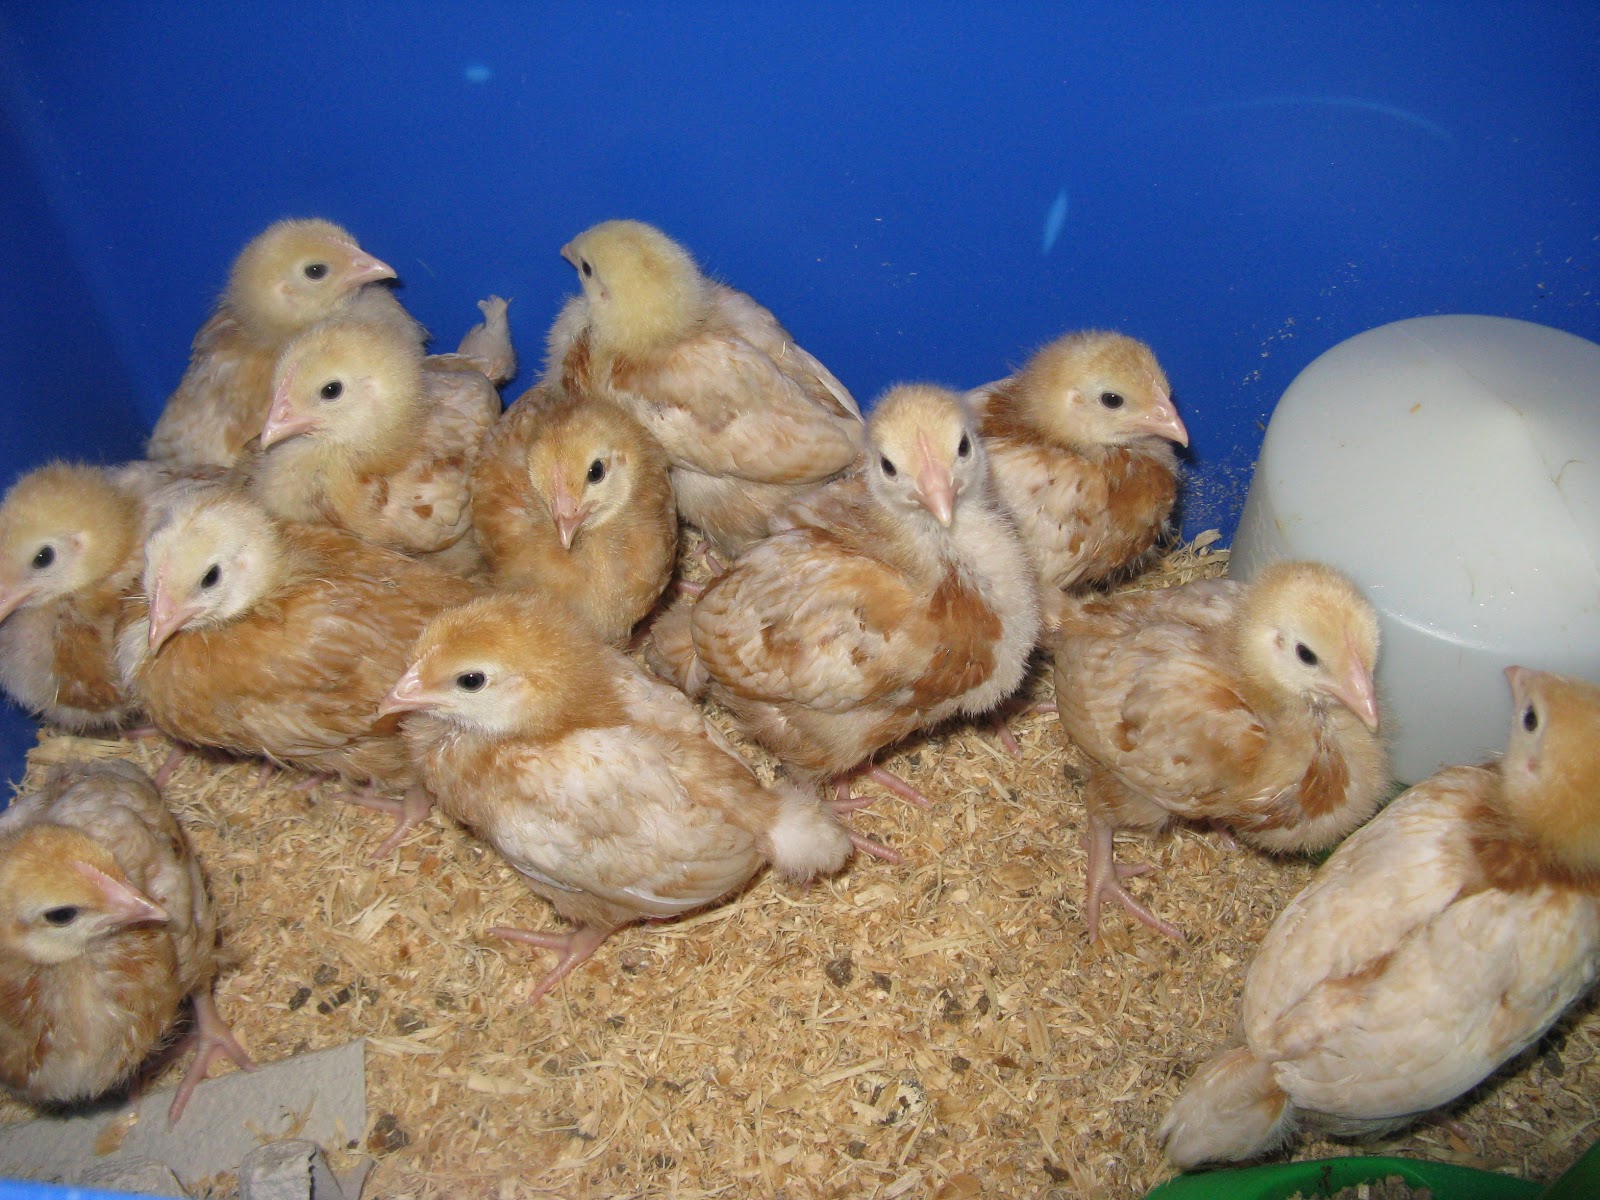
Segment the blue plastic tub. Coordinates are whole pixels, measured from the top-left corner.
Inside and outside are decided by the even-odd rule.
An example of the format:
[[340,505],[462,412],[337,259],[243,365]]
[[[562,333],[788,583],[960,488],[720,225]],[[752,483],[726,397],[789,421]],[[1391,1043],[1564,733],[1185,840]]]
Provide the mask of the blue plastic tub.
[[[507,294],[528,384],[539,366],[544,330],[575,281],[556,249],[579,229],[608,216],[636,216],[666,227],[718,275],[764,300],[865,402],[892,381],[922,376],[966,387],[999,376],[1060,330],[1111,326],[1151,341],[1163,360],[1193,439],[1186,532],[1235,524],[1267,414],[1296,372],[1335,342],[1377,324],[1422,313],[1475,312],[1525,318],[1600,340],[1600,7],[1484,3],[711,5],[300,3],[254,6],[2,0],[0,10],[0,371],[6,390],[0,485],[52,456],[112,460],[136,455],[241,244],[277,216],[321,214],[340,222],[402,273],[404,300],[448,348],[476,318],[475,299]],[[0,769],[14,777],[32,724],[0,704]]]

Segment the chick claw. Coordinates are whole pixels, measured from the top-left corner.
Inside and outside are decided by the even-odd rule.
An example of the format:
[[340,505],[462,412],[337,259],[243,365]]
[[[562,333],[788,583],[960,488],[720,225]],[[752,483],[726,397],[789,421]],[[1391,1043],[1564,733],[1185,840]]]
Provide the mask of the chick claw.
[[488,930],[491,935],[558,952],[561,956],[557,964],[534,988],[527,999],[530,1004],[537,1003],[558,983],[576,968],[591,957],[613,930],[582,926],[568,933],[558,934],[496,926]]
[[1119,865],[1114,861],[1113,830],[1111,824],[1091,813],[1084,843],[1088,859],[1086,887],[1085,919],[1090,931],[1091,941],[1099,941],[1100,904],[1107,897],[1114,897],[1136,919],[1166,936],[1182,941],[1186,940],[1182,931],[1176,926],[1157,916],[1130,894],[1121,884],[1121,880],[1146,874],[1155,869],[1149,864]]
[[194,1090],[205,1078],[212,1062],[220,1055],[225,1055],[243,1070],[249,1071],[257,1068],[218,1010],[210,992],[201,992],[194,996],[196,1050],[194,1058],[176,1092],[168,1113],[168,1129],[178,1122]]

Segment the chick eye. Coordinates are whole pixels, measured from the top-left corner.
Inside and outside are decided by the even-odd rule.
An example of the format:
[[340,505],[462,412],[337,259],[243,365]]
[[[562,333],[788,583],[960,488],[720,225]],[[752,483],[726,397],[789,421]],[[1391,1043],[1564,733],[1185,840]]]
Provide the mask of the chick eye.
[[45,545],[39,549],[33,558],[31,564],[34,570],[45,570],[54,563],[56,556],[53,546]]
[[212,564],[207,570],[201,578],[200,585],[203,589],[209,589],[215,587],[220,580],[221,575],[220,566],[216,564]]
[[323,278],[327,275],[329,269],[327,264],[318,262],[309,264],[305,266],[303,272],[306,278],[313,280],[319,280]]
[[584,277],[590,277],[594,274],[591,264],[586,260],[580,260],[580,268]]
[[343,389],[342,381],[334,380],[322,385],[319,394],[324,401],[330,401],[338,399],[342,395]]
[[1105,408],[1114,410],[1122,407],[1125,402],[1124,397],[1118,393],[1108,391],[1102,393],[1100,397],[1100,402]]
[[478,692],[487,684],[486,675],[480,671],[470,671],[458,675],[455,681],[457,686],[466,692]]
[[63,927],[73,923],[79,915],[78,907],[69,905],[56,907],[44,911],[43,916],[46,922],[52,926]]
[[897,475],[897,470],[894,465],[887,456],[882,456],[880,460],[882,469],[886,476],[893,477]]
[[958,456],[964,458],[969,457],[971,450],[971,444],[968,436],[964,433],[957,447]]
[[588,469],[586,477],[587,481],[592,484],[600,482],[604,478],[606,473],[606,469],[604,463],[598,459],[591,463]]
[[1539,718],[1534,708],[1531,704],[1524,711],[1522,715],[1521,722],[1524,729],[1530,733],[1537,730],[1539,723]]
[[1316,666],[1319,661],[1318,657],[1312,649],[1303,643],[1297,643],[1295,648],[1297,656],[1301,662],[1308,666]]

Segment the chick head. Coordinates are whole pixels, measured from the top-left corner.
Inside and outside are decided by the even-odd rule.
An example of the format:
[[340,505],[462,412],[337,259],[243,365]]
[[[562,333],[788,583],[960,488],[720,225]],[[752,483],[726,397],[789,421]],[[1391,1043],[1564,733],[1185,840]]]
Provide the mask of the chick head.
[[1585,680],[1514,666],[1505,670],[1513,692],[1513,713],[1507,747],[1501,762],[1504,798],[1513,818],[1562,863],[1584,874],[1600,874],[1600,688]]
[[107,848],[77,830],[51,824],[31,826],[0,841],[0,948],[38,965],[63,963],[85,954],[96,940],[136,923],[167,921],[167,912],[132,885]]
[[1171,401],[1169,382],[1150,348],[1138,340],[1113,332],[1092,331],[1069,334],[1047,345],[1034,356],[1018,377],[1018,396],[1025,417],[1042,432],[1063,445],[1078,447],[1114,447],[1159,437],[1186,446],[1189,436]]
[[133,547],[137,518],[133,502],[113,485],[103,472],[91,467],[55,463],[36,469],[19,479],[0,502],[0,621],[21,607],[46,603],[96,585],[118,568]]
[[689,252],[651,225],[631,220],[611,220],[592,226],[561,248],[561,255],[577,270],[588,306],[591,334],[598,347],[614,353],[640,353],[680,340],[692,332],[704,318],[710,305],[710,286]]
[[386,698],[379,712],[425,712],[448,723],[490,737],[512,736],[553,737],[587,723],[584,716],[607,708],[612,690],[600,664],[608,652],[583,621],[560,604],[534,594],[504,592],[488,594],[439,615],[420,634],[408,668]]
[[384,324],[336,317],[312,326],[294,337],[280,353],[274,371],[271,408],[260,436],[262,450],[300,434],[338,445],[371,447],[389,436],[403,436],[422,411],[422,352],[413,339]]
[[868,487],[881,502],[907,520],[949,528],[957,516],[962,497],[987,485],[986,456],[972,417],[957,394],[945,388],[924,384],[901,384],[888,390],[873,407],[867,426],[868,448],[865,466]]
[[176,501],[153,530],[146,544],[143,586],[149,605],[148,651],[152,654],[179,629],[219,627],[249,611],[278,581],[283,571],[282,543],[272,518],[252,500],[231,492],[207,489]]
[[363,284],[397,277],[392,268],[363,251],[350,233],[328,221],[316,219],[278,221],[250,242],[235,260],[224,296],[229,306],[247,325],[282,338],[338,311]]
[[655,471],[665,475],[668,465],[657,443],[633,418],[619,408],[603,401],[581,400],[558,406],[540,427],[526,454],[529,487],[546,505],[563,548],[570,550],[582,529],[599,529],[628,509],[636,496],[642,472]]
[[1374,675],[1379,639],[1377,619],[1370,603],[1344,575],[1322,564],[1309,562],[1279,562],[1268,567],[1253,581],[1237,621],[1243,664],[1250,677],[1273,694],[1323,707],[1332,701],[1349,709],[1370,729],[1376,730],[1379,718]]

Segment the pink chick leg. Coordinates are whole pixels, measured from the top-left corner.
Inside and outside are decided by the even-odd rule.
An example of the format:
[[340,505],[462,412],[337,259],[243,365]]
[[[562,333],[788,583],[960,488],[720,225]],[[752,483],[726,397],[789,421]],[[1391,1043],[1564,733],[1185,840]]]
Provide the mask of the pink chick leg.
[[168,1113],[169,1129],[178,1122],[194,1090],[205,1078],[211,1064],[220,1055],[225,1055],[244,1070],[253,1070],[255,1065],[218,1010],[212,995],[208,989],[197,992],[193,998],[195,1017],[195,1056],[176,1092]]
[[561,955],[556,965],[534,988],[528,998],[530,1004],[538,1002],[559,982],[594,954],[614,930],[581,925],[569,933],[559,934],[496,926],[488,930],[491,935],[554,951]]
[[411,832],[426,821],[432,806],[431,796],[420,786],[412,786],[400,801],[378,795],[374,784],[369,784],[361,791],[344,794],[344,799],[359,806],[391,814],[396,818],[395,829],[368,856],[368,862],[375,862],[393,853]]
[[[894,794],[919,807],[931,808],[931,804],[922,793],[892,773],[881,767],[871,766],[859,772],[862,778],[870,779]],[[846,813],[870,805],[876,799],[850,795],[848,775],[835,780],[835,797],[832,802],[835,813]]]
[[992,727],[997,739],[1013,758],[1020,760],[1024,758],[1022,750],[1010,728],[1007,716],[1001,713],[997,713],[991,717]]
[[164,790],[170,780],[178,765],[188,756],[189,752],[180,742],[175,744],[154,775],[153,780],[158,789]]
[[1121,884],[1120,880],[1148,873],[1154,868],[1147,864],[1121,866],[1115,863],[1112,824],[1091,812],[1084,842],[1088,858],[1086,890],[1085,918],[1093,941],[1099,941],[1100,905],[1106,897],[1116,898],[1133,917],[1166,936],[1182,941],[1185,935],[1174,925],[1158,917],[1130,894]]

